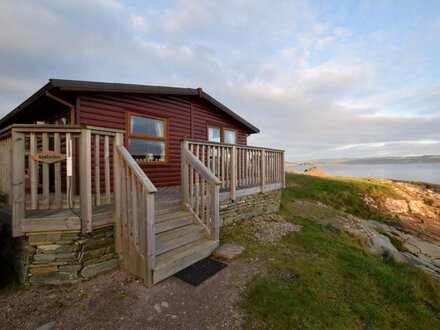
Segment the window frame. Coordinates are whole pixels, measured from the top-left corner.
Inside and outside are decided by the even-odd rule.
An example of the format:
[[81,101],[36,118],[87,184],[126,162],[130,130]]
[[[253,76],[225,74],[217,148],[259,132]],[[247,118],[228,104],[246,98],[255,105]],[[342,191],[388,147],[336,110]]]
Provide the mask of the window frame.
[[[161,117],[144,113],[128,111],[126,113],[126,125],[127,131],[125,140],[125,144],[128,151],[129,145],[129,139],[147,140],[158,141],[165,143],[165,161],[140,161],[136,160],[137,164],[148,165],[155,165],[157,166],[169,164],[169,140],[168,117]],[[164,136],[160,137],[148,135],[138,134],[131,134],[131,116],[141,117],[158,120],[164,121]]]
[[[238,143],[238,130],[233,128],[225,127],[224,127],[220,125],[216,125],[208,124],[207,127],[207,141],[213,143],[218,143],[232,145],[237,145]],[[220,142],[209,141],[209,129],[212,128],[220,129]],[[225,130],[235,132],[235,143],[226,143],[225,140]]]

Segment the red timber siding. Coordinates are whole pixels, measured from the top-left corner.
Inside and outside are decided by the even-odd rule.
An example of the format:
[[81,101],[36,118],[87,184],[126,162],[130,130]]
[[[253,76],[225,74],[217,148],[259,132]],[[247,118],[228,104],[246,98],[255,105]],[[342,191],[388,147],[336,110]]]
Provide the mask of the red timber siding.
[[207,129],[208,125],[223,127],[237,130],[238,144],[246,144],[247,140],[246,128],[233,118],[225,114],[205,101],[196,97],[184,96],[148,96],[125,94],[88,94],[79,96],[80,124],[125,130],[127,129],[126,112],[134,112],[161,117],[168,119],[168,163],[161,165],[140,165],[145,172],[157,187],[180,185],[180,179],[181,168],[180,163],[181,149],[181,139],[185,137],[207,140]]

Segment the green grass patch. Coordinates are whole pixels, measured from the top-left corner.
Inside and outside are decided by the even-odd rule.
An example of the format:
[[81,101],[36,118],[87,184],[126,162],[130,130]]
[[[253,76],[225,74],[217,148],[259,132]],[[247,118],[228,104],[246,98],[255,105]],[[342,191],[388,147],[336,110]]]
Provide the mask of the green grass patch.
[[340,177],[318,177],[296,174],[287,174],[286,179],[288,188],[284,189],[287,200],[298,199],[304,199],[321,202],[338,210],[349,213],[368,219],[389,219],[394,217],[388,213],[373,209],[367,205],[363,199],[363,196],[369,196],[377,200],[383,200],[389,197],[400,198],[390,185],[382,183],[373,179],[348,178]]
[[[292,200],[299,197],[316,200],[320,200],[317,186],[321,186],[327,193],[343,188],[355,195],[360,191],[350,179],[335,184],[340,188],[331,188],[332,181],[321,178],[311,183],[289,175],[288,180],[294,179],[296,184],[303,184],[301,192],[294,192],[299,188],[286,189],[283,193],[283,214],[289,221],[302,225],[302,231],[287,234],[278,244],[264,244],[255,241],[253,236],[245,226],[228,226],[222,229],[222,241],[245,245],[247,258],[267,260],[266,271],[255,277],[248,283],[239,303],[245,317],[244,328],[267,329],[387,329],[391,328],[408,329],[440,329],[440,282],[430,275],[410,265],[396,263],[390,260],[384,260],[369,253],[360,240],[333,226],[325,225],[309,220],[296,209]],[[361,182],[362,188],[368,190],[383,189],[383,193],[391,193],[388,187],[370,187],[368,182]],[[369,211],[364,209],[359,202],[357,210],[365,215]],[[303,185],[312,186],[312,191],[307,192]],[[349,197],[344,203],[351,199],[356,200],[356,197]],[[330,197],[333,202],[337,207],[337,201]]]

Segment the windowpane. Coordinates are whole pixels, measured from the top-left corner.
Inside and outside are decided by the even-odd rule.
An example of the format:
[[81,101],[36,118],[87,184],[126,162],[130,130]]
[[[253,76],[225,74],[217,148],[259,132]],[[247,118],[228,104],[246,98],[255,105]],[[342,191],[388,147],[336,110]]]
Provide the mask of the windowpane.
[[231,130],[224,130],[224,143],[233,144],[237,143],[236,142],[236,132]]
[[220,143],[221,141],[221,132],[220,128],[217,128],[209,127],[208,132],[209,130],[208,139],[211,142],[216,142]]
[[132,115],[131,118],[131,134],[145,135],[149,136],[160,137],[164,137],[164,121],[162,120],[149,118],[140,116],[136,116]]
[[133,158],[138,161],[159,162],[165,162],[165,142],[161,141],[148,140],[134,139],[128,139],[128,149]]

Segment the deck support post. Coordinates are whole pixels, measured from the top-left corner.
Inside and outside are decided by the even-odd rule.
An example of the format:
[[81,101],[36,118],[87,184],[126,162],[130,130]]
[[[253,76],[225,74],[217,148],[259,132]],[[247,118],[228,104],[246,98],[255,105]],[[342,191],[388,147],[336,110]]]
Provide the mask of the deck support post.
[[91,129],[82,129],[81,132],[80,159],[80,166],[81,170],[80,181],[80,205],[81,225],[82,233],[92,232],[92,188],[91,161]]
[[211,229],[210,227],[211,233],[211,239],[219,243],[219,195],[220,185],[216,184],[212,184],[211,187],[211,196],[212,200],[211,209]]
[[12,163],[12,229],[12,236],[17,237],[22,235],[22,222],[25,217],[25,159],[24,155],[25,151],[25,134],[16,132],[12,129],[12,145],[11,149],[12,155],[11,159]]
[[237,149],[235,145],[232,146],[231,154],[231,158],[230,167],[231,165],[230,171],[231,175],[230,182],[230,199],[235,201],[236,197],[237,176]]
[[146,219],[143,220],[146,221],[146,226],[144,226],[146,233],[147,242],[145,244],[146,251],[144,251],[144,255],[146,259],[144,267],[145,267],[145,273],[144,284],[148,287],[152,287],[154,283],[153,272],[155,265],[155,232],[154,228],[155,216],[155,199],[153,193],[146,193]]

